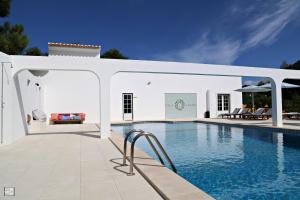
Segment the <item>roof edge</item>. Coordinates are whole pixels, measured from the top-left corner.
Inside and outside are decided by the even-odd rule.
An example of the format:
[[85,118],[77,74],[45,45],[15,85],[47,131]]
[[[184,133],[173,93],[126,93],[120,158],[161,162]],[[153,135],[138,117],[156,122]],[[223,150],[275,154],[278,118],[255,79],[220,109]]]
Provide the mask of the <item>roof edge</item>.
[[78,48],[93,49],[100,49],[101,46],[99,45],[88,45],[76,44],[62,43],[48,42],[48,47],[59,47],[74,48]]

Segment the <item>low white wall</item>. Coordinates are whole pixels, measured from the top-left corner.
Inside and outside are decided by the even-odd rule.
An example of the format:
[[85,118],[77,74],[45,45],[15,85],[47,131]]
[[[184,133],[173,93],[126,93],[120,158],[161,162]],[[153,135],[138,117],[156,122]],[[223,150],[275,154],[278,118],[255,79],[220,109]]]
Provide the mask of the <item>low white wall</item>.
[[99,96],[99,81],[95,74],[90,72],[80,71],[50,71],[43,79],[45,86],[44,101],[45,107],[45,111],[49,119],[51,113],[86,113],[86,123],[99,123],[100,119]]
[[[111,117],[112,121],[117,121],[122,120],[122,93],[133,93],[134,98],[133,101],[134,120],[142,120],[165,119],[165,108],[164,93],[197,93],[197,118],[203,118],[204,114],[207,109],[206,100],[206,94],[208,90],[215,91],[219,91],[219,93],[227,93],[231,94],[231,108],[237,107],[241,107],[242,101],[241,94],[233,91],[241,86],[241,78],[237,77],[214,76],[192,75],[157,74],[141,73],[118,73],[112,77],[111,98]],[[210,101],[209,109],[216,110],[217,100],[212,98]],[[214,91],[213,94],[217,94]]]

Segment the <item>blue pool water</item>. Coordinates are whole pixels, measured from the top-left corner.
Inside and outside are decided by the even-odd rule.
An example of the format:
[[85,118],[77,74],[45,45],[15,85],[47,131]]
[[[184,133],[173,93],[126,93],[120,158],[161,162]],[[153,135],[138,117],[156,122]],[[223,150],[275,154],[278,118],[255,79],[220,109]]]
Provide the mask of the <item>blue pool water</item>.
[[[199,123],[185,122],[183,123],[147,123],[127,125],[121,125],[113,126],[113,130],[121,134],[127,133],[130,129],[141,129],[151,132],[156,135],[163,145],[177,168],[179,175],[217,199],[300,199],[300,134],[295,133],[284,133],[270,129],[254,128],[242,128],[229,126]],[[149,146],[143,138],[136,144],[142,149],[154,157],[156,156],[151,150]]]

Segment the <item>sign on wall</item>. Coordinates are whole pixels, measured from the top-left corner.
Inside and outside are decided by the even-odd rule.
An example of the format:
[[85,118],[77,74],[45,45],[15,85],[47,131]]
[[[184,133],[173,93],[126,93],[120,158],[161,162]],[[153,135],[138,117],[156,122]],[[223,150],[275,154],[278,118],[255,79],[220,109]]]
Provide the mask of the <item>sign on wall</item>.
[[166,119],[185,118],[197,118],[197,94],[195,93],[165,93],[165,117]]

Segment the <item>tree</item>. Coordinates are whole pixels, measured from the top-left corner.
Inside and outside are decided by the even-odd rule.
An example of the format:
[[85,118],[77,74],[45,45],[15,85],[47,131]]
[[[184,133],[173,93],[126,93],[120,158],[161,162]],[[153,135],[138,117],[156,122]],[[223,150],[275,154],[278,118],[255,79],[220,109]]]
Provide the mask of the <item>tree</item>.
[[[24,28],[21,24],[11,25],[9,22],[5,22],[1,27],[0,25],[0,51],[10,55],[22,54],[24,50],[28,44],[29,41],[28,38],[24,33]],[[9,15],[10,14],[10,10],[11,0],[0,0],[0,17],[5,17]]]
[[103,54],[102,53],[101,58],[105,58],[118,59],[127,59],[129,58],[123,55],[122,54],[120,51],[114,48],[112,49],[111,49],[107,51]]
[[0,51],[10,55],[16,55],[21,54],[28,44],[29,40],[27,36],[24,33],[24,29],[22,25],[20,24],[12,25],[8,22],[5,22],[3,26],[0,26]]
[[289,64],[286,62],[285,61],[281,64],[280,68],[283,69],[289,69],[296,70],[300,70],[300,60],[297,61],[293,64]]
[[289,67],[289,65],[287,61],[285,59],[280,66],[281,69],[288,69]]
[[[283,110],[287,112],[293,112],[300,111],[300,90],[299,88],[296,88],[292,89],[287,89],[282,91],[282,96]],[[283,69],[296,70],[300,70],[300,60],[299,60],[294,63],[283,66],[281,64],[281,68]],[[300,80],[290,79],[286,79],[283,81],[289,83],[293,84],[300,85]]]
[[299,70],[300,70],[300,60],[299,60],[294,63],[295,64],[290,65],[290,68],[288,69]]
[[25,55],[40,56],[44,55],[43,54],[41,51],[38,47],[32,47],[25,50]]
[[10,14],[10,10],[11,0],[0,0],[0,17],[5,17],[9,15]]

